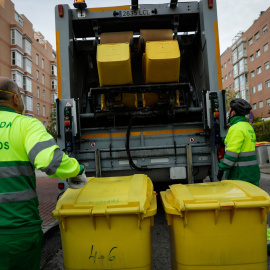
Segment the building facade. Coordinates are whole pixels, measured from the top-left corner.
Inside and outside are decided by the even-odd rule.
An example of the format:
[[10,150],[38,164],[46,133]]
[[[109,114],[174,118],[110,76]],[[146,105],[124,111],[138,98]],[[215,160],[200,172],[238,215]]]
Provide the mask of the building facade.
[[23,15],[21,15],[15,10],[14,5],[11,0],[0,0],[0,76],[8,77],[14,80],[18,85],[21,92],[26,109],[26,115],[37,118],[47,127],[50,115],[57,93],[56,58],[56,54],[49,42],[45,40],[43,35],[39,32],[34,32],[32,23]]
[[226,50],[221,56],[222,75],[223,87],[225,90],[235,92],[236,97],[240,97],[250,102],[255,116],[265,118],[270,117],[270,47],[270,7],[265,12],[261,12],[260,16],[246,32],[242,32],[238,35],[236,40],[231,47]]

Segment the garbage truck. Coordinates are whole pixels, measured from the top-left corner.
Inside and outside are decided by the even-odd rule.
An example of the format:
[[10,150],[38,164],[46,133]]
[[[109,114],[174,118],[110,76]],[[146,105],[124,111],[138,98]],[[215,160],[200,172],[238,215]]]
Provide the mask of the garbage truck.
[[[57,119],[57,142],[62,150],[85,166],[87,176],[103,177],[114,176],[123,176],[141,172],[148,175],[154,182],[171,181],[192,183],[201,182],[209,175],[211,182],[216,180],[219,160],[224,156],[224,147],[222,139],[226,134],[227,125],[226,116],[225,93],[222,89],[216,0],[203,0],[188,2],[179,2],[175,0],[162,4],[142,4],[137,0],[133,0],[125,6],[93,8],[89,8],[84,0],[74,1],[72,9],[66,4],[55,6],[57,66],[58,97],[56,101]],[[61,189],[65,190],[68,178],[61,185]]]

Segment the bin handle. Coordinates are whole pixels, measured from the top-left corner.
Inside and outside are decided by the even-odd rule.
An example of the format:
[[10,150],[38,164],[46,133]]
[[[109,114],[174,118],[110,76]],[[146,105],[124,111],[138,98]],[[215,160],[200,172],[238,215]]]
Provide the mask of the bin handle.
[[238,208],[259,208],[264,207],[269,208],[270,204],[269,201],[252,201],[252,204],[250,205],[243,201],[244,202],[233,202],[235,203],[235,207]]
[[91,215],[92,213],[92,209],[61,209],[58,211],[58,215],[61,216],[76,216]]
[[185,204],[185,210],[183,211],[188,211],[205,210],[213,210],[220,209],[220,203],[218,202],[211,202],[211,203],[191,204]]

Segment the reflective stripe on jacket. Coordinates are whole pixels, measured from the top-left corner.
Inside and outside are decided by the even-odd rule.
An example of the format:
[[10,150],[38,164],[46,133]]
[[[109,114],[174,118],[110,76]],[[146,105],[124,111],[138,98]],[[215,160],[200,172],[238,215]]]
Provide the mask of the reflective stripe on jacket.
[[38,200],[36,192],[36,187],[35,168],[44,171],[51,177],[56,177],[63,179],[78,175],[80,168],[78,162],[74,159],[69,157],[62,152],[50,134],[48,134],[44,126],[39,120],[18,114],[10,108],[4,107],[0,107],[0,214],[0,234],[19,233],[26,233],[32,231],[39,231],[41,223],[38,208]]
[[257,185],[260,178],[260,171],[255,150],[256,136],[254,131],[251,125],[249,124],[244,116],[235,116],[230,120],[231,126],[225,140],[225,155],[223,160],[219,164],[219,169],[226,171],[226,179],[235,180],[241,180],[249,182]]

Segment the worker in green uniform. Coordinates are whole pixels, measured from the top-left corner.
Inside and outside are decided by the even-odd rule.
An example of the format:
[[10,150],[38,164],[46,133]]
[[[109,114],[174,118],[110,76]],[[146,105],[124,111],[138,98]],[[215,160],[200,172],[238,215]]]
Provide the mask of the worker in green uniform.
[[[233,180],[241,180],[246,181],[259,187],[260,174],[260,170],[255,150],[256,138],[255,133],[252,127],[247,121],[245,115],[249,114],[251,109],[252,109],[249,103],[243,99],[237,98],[230,102],[229,116],[229,120],[230,126],[228,133],[225,139],[225,152],[224,158],[219,164],[219,169],[217,177],[221,181],[225,170],[226,172],[226,179]],[[270,256],[270,229],[267,229],[267,251]]]
[[255,150],[256,138],[254,130],[245,117],[245,115],[249,114],[251,109],[252,109],[249,103],[243,99],[237,98],[230,102],[229,116],[229,120],[230,126],[228,133],[225,139],[225,153],[224,158],[219,164],[219,169],[217,177],[221,181],[225,170],[226,172],[225,179],[236,180],[241,180],[249,182],[259,187],[260,171]]
[[69,184],[70,188],[80,188],[86,184],[87,180],[83,166],[80,165],[76,159],[69,157],[60,150],[59,147],[40,121],[23,115],[24,107],[20,91],[16,83],[7,78],[0,77],[0,270],[40,270],[40,264],[43,234],[41,228],[42,221],[39,215],[38,206],[38,200],[36,192],[36,187],[35,168],[46,173],[51,177],[56,177],[62,179],[69,178]]

